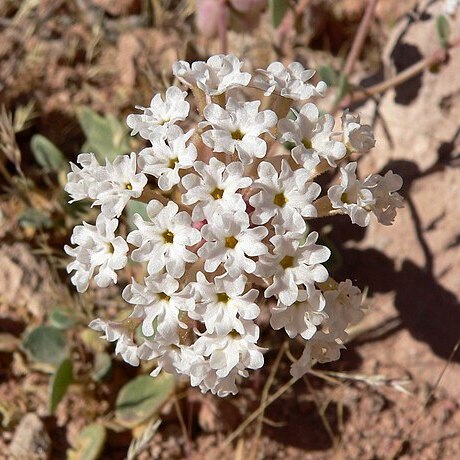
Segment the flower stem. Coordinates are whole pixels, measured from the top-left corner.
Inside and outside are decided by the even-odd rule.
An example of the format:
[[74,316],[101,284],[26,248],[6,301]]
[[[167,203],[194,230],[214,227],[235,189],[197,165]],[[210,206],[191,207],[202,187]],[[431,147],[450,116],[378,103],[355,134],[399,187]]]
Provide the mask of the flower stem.
[[[370,87],[354,93],[343,99],[340,105],[341,109],[347,107],[352,103],[358,102],[383,92],[394,87],[398,86],[414,77],[428,68],[446,62],[448,55],[447,50],[443,48],[439,48],[431,54],[393,77],[387,80]],[[460,37],[449,44],[449,49],[460,45]]]
[[351,74],[353,70],[355,64],[362,50],[374,13],[376,5],[378,0],[369,0],[367,6],[366,10],[361,21],[357,32],[354,39],[351,49],[349,53],[342,73],[347,76]]

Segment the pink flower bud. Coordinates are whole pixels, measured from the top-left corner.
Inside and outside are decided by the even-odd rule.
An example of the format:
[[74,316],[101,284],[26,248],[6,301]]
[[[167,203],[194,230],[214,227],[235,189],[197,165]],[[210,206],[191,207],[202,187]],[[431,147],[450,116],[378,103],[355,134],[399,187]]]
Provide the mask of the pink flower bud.
[[252,13],[256,13],[266,8],[267,4],[267,0],[230,0],[231,6],[236,10],[243,13],[251,12]]
[[216,36],[218,32],[219,22],[219,18],[222,14],[222,8],[225,8],[225,4],[217,0],[197,0],[195,20],[197,28],[203,36],[210,38]]

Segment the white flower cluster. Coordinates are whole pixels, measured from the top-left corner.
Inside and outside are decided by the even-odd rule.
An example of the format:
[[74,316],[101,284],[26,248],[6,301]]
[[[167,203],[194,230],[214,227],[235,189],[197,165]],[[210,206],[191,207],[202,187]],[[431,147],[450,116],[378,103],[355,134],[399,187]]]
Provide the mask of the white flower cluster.
[[[101,166],[92,154],[81,154],[68,177],[67,191],[73,201],[89,198],[102,208],[95,225],[76,226],[71,240],[75,247],[66,246],[66,252],[75,259],[67,266],[78,291],[85,292],[92,277],[101,288],[117,281],[117,271],[125,266],[129,257],[135,262],[145,263],[147,276],[124,287],[122,297],[134,310],[125,321],[94,320],[89,326],[104,333],[107,341],[116,341],[116,352],[134,366],[141,360],[155,360],[154,376],[162,370],[189,378],[192,385],[221,396],[236,394],[238,377],[248,377],[248,370],[262,368],[264,349],[258,345],[260,307],[270,308],[270,325],[303,342],[304,352],[291,368],[292,376],[300,377],[316,362],[337,360],[347,336],[346,330],[362,317],[361,291],[348,280],[338,283],[331,279],[324,264],[330,257],[330,250],[318,242],[319,234],[306,222],[314,218],[341,213],[360,225],[368,225],[372,214],[383,224],[390,224],[403,200],[396,191],[403,185],[400,177],[389,171],[385,176],[373,175],[362,181],[356,177],[356,162],[347,162],[350,156],[369,151],[375,145],[371,128],[347,112],[343,115],[341,132],[334,131],[334,119],[330,114],[321,115],[315,104],[304,100],[325,94],[325,83],[309,84],[314,72],[294,63],[286,68],[277,61],[254,76],[241,71],[242,63],[234,56],[217,55],[204,62],[177,62],[173,69],[176,78],[193,91],[202,119],[190,130],[188,92],[172,85],[163,97],[156,95],[142,114],[128,116],[128,125],[151,144],[137,155],[122,156]],[[131,223],[135,228],[125,239],[117,233],[118,221],[129,199],[138,199],[146,203],[146,218],[136,213]],[[340,166],[341,182],[322,194],[322,187],[314,180],[319,174]],[[261,110],[261,100],[244,101],[244,86],[258,87],[265,106],[275,110]],[[136,340],[135,330],[142,330],[142,344]]]
[[444,0],[443,9],[443,13],[447,15],[452,16],[456,13],[460,5],[460,0]]

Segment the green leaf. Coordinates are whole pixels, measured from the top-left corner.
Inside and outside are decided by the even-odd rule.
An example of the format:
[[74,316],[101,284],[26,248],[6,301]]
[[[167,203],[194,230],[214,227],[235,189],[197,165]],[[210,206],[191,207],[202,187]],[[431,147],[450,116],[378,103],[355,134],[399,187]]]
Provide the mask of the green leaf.
[[51,364],[57,366],[61,361],[67,357],[67,347],[66,338],[63,332],[52,326],[39,326],[28,333],[28,334],[23,341],[23,346],[29,355],[31,359],[38,362]]
[[336,102],[337,102],[341,101],[344,97],[346,95],[349,93],[350,87],[347,76],[344,74],[340,74],[339,80],[338,83],[338,90],[336,98]]
[[436,23],[436,27],[438,35],[439,40],[442,47],[446,49],[449,47],[450,32],[451,32],[449,23],[445,15],[441,15],[437,17]]
[[139,376],[127,383],[120,391],[117,397],[115,410],[115,414],[118,421],[125,426],[132,428],[144,422],[155,414],[160,408],[169,398],[174,388],[174,376],[164,373],[154,378],[148,375]]
[[320,67],[318,72],[321,80],[325,81],[328,86],[335,86],[338,84],[339,80],[339,72],[336,71],[331,65],[327,64]]
[[127,217],[128,225],[131,230],[137,230],[133,222],[133,217],[136,213],[140,215],[144,220],[149,221],[147,213],[147,204],[139,201],[131,200],[127,203],[126,209],[127,211]]
[[53,414],[57,406],[66,393],[68,388],[73,381],[73,365],[70,359],[64,359],[61,363],[57,369],[51,380],[50,385],[50,389],[49,410]]
[[19,221],[20,225],[24,228],[31,227],[37,229],[48,229],[52,228],[53,224],[52,220],[48,214],[38,209],[34,208],[27,208],[19,217]]
[[101,116],[87,107],[83,107],[77,111],[77,117],[86,137],[87,141],[83,146],[83,150],[94,152],[98,157],[99,161],[104,162],[105,158],[112,161],[119,155],[129,152],[130,148],[130,138],[128,134],[128,128],[118,120],[113,115]]
[[90,212],[92,202],[87,199],[82,200],[71,203],[69,203],[70,197],[67,192],[63,192],[59,199],[61,205],[65,213],[69,216],[75,218],[80,218]]
[[79,338],[87,348],[91,350],[96,352],[100,352],[104,351],[107,345],[107,341],[101,339],[101,334],[99,331],[95,331],[89,328],[83,328],[79,333]]
[[72,312],[55,308],[50,314],[49,319],[50,323],[55,327],[59,329],[67,329],[73,326],[78,322],[77,318]]
[[58,171],[66,165],[66,160],[64,154],[50,141],[45,137],[39,134],[35,134],[31,140],[31,149],[37,163],[45,169],[52,171]]
[[100,352],[95,355],[94,365],[92,374],[92,378],[97,381],[103,380],[109,373],[112,367],[112,359],[110,355],[104,352]]
[[143,343],[145,339],[149,340],[153,340],[155,337],[157,332],[158,324],[158,318],[156,318],[152,321],[153,331],[153,335],[149,336],[145,336],[142,331],[142,324],[141,324],[135,329],[134,334],[134,336],[137,343],[138,340],[138,343]]
[[74,448],[67,452],[67,456],[68,460],[97,460],[100,456],[104,447],[107,435],[106,429],[103,425],[95,424],[87,425],[80,433],[74,443]]
[[318,239],[317,243],[325,246],[329,248],[331,252],[329,259],[323,264],[329,273],[334,273],[343,266],[343,259],[339,250],[327,234],[321,233]]
[[272,23],[275,28],[279,26],[288,8],[288,0],[269,0],[269,6],[270,14]]

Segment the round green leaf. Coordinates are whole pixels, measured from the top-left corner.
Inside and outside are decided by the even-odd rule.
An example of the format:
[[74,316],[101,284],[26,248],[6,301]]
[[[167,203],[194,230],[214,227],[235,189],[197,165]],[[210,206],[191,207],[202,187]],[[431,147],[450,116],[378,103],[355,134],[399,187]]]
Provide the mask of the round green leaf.
[[37,229],[48,229],[53,227],[53,223],[48,213],[38,209],[32,208],[27,208],[19,217],[19,221],[20,225],[24,228],[31,227]]
[[95,460],[99,458],[105,445],[106,437],[106,429],[103,425],[91,424],[84,428],[80,433],[74,444],[74,448],[68,452],[67,456],[68,460]]
[[52,326],[41,326],[32,330],[25,338],[23,342],[23,346],[32,360],[39,362],[57,365],[67,356],[67,349],[66,338],[63,332]]
[[104,352],[100,352],[95,355],[93,371],[92,376],[94,380],[99,381],[105,378],[109,373],[112,367],[112,359],[110,355]]
[[135,230],[136,228],[133,222],[133,218],[135,214],[139,214],[144,220],[148,220],[147,209],[147,204],[139,201],[131,200],[127,203],[126,209],[127,213],[129,226],[131,230]]
[[439,40],[442,47],[446,49],[449,47],[450,31],[451,33],[450,26],[449,22],[446,17],[447,16],[441,15],[437,17],[436,23],[436,27],[438,35]]
[[287,10],[289,5],[287,0],[269,0],[269,7],[271,19],[272,23],[275,28],[280,25]]
[[115,412],[117,420],[123,425],[131,428],[144,422],[156,413],[159,409],[169,398],[174,388],[174,376],[164,373],[155,378],[147,375],[139,376],[127,383],[120,391],[117,397]]
[[53,309],[49,317],[49,320],[53,326],[59,329],[67,329],[71,327],[77,323],[77,318],[70,312],[65,310],[57,309]]
[[73,367],[72,363],[70,359],[64,359],[59,366],[50,382],[50,389],[49,410],[53,414],[57,406],[67,391],[68,387],[69,387],[73,380]]
[[130,138],[127,127],[112,115],[101,116],[87,107],[82,107],[76,112],[79,122],[86,137],[86,141],[83,147],[83,151],[91,151],[95,153],[100,161],[104,161],[107,158],[112,161],[119,155],[130,151]]
[[58,171],[67,163],[62,152],[50,141],[45,137],[39,134],[35,134],[31,140],[31,150],[38,164],[47,170]]

